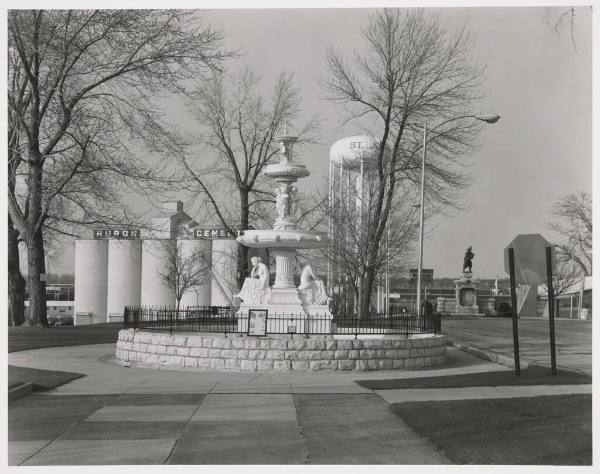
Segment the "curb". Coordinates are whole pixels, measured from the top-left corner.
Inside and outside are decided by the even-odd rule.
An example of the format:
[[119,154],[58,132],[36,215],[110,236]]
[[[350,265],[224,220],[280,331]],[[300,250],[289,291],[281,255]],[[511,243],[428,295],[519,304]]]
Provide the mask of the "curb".
[[8,401],[9,403],[17,399],[30,394],[33,391],[34,385],[32,382],[26,382],[8,390]]
[[[486,360],[506,366],[514,368],[515,364],[514,357],[486,349],[482,349],[474,346],[457,343],[452,341],[450,345],[460,350],[475,356],[481,359]],[[520,369],[526,369],[530,367],[538,366],[537,362],[532,359],[520,358]]]

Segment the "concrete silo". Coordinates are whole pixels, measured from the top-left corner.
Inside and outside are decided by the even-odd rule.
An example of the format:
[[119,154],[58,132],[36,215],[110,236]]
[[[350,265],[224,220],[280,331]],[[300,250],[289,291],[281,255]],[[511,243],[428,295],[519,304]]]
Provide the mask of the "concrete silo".
[[165,239],[158,239],[154,240],[148,239],[143,241],[142,246],[141,287],[141,304],[149,306],[167,306],[171,307],[175,305],[175,294],[174,289],[164,284],[160,275],[164,275],[168,274],[169,260],[170,255],[175,244],[175,240]]
[[141,299],[141,278],[142,256],[142,240],[110,240],[108,247],[108,276],[107,313],[109,322],[122,320],[124,310],[125,306],[130,306],[140,305]]
[[201,273],[201,284],[186,291],[182,297],[179,307],[184,308],[190,306],[211,306],[212,282],[211,270],[212,260],[212,240],[192,240],[182,239],[178,241],[178,248],[184,262],[189,259],[193,259],[194,265],[189,270]]
[[107,283],[108,261],[108,240],[77,240],[75,244],[75,310],[74,325],[81,325],[106,322],[107,318]]
[[233,304],[233,295],[238,293],[239,290],[236,277],[237,272],[238,244],[234,239],[224,240],[213,240],[212,249],[212,275],[211,306],[228,306]]

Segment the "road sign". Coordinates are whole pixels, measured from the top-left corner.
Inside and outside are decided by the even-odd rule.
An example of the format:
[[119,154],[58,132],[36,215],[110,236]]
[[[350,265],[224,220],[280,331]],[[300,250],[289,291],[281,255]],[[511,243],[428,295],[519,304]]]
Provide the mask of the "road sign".
[[555,262],[553,246],[540,234],[519,234],[514,238],[504,250],[504,263],[505,271],[509,273],[508,249],[512,247],[514,251],[515,277],[517,284],[537,284],[547,280],[546,259],[546,247],[552,247],[552,261]]

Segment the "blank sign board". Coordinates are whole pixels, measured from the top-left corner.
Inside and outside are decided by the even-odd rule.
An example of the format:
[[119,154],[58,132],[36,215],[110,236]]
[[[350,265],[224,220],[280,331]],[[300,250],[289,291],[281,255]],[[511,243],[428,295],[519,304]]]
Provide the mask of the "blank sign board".
[[538,284],[547,280],[546,259],[546,247],[552,247],[552,263],[555,264],[555,259],[554,248],[544,237],[539,234],[519,234],[514,238],[504,250],[504,261],[505,271],[509,274],[508,248],[512,247],[514,251],[515,279],[517,284]]

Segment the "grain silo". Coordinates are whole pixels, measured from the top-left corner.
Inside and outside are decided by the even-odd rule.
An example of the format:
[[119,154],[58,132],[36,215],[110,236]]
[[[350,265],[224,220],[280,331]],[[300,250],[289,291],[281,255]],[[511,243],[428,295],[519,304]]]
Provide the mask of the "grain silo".
[[141,304],[141,278],[142,256],[142,240],[110,240],[108,244],[108,269],[107,276],[108,280],[107,303],[107,310],[108,322],[118,321],[122,320],[125,306],[136,306]]
[[81,325],[106,322],[107,318],[107,283],[108,261],[108,240],[77,240],[75,246],[75,310],[74,325]]
[[229,306],[233,304],[233,295],[238,293],[238,286],[236,277],[237,273],[238,247],[239,244],[233,239],[225,240],[212,240],[212,275],[211,306]]
[[146,306],[167,306],[171,307],[175,305],[175,290],[165,283],[164,278],[169,272],[169,263],[176,244],[174,240],[170,239],[145,239],[142,244],[141,292],[141,303]]

